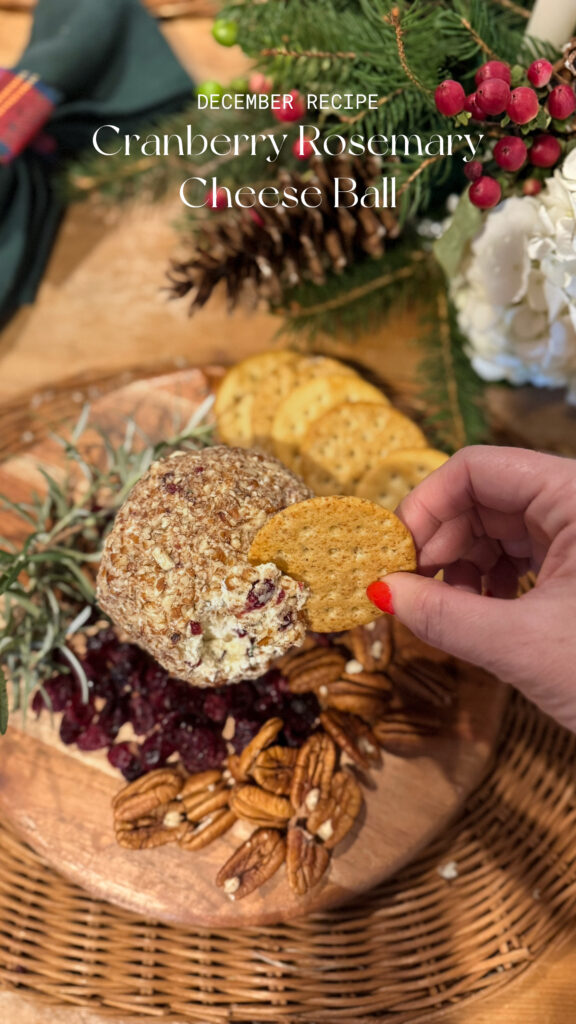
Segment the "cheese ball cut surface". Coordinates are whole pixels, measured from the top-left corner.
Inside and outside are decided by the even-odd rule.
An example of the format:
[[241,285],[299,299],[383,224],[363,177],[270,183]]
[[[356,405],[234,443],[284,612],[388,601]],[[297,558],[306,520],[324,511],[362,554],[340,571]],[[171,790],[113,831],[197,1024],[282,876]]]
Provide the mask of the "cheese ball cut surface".
[[132,641],[140,645],[174,676],[203,687],[261,676],[272,659],[304,641],[305,629],[303,610],[308,588],[283,574],[274,564],[250,565],[247,556],[253,537],[272,515],[289,505],[311,497],[303,482],[271,456],[249,450],[216,446],[193,452],[178,452],[153,464],[146,475],[135,485],[119,512],[105,545],[98,577],[98,600],[101,607]]

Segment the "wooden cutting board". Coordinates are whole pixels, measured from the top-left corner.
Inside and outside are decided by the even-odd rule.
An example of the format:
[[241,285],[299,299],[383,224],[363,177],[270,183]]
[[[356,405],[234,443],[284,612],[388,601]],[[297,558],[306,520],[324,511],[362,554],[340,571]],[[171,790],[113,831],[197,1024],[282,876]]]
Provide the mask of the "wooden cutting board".
[[[506,687],[464,663],[459,668],[456,715],[449,734],[429,738],[425,756],[407,760],[384,754],[383,768],[370,774],[370,788],[365,789],[365,812],[348,838],[338,847],[324,881],[303,898],[290,892],[283,867],[263,888],[237,903],[229,901],[213,882],[218,869],[251,830],[241,823],[201,852],[188,853],[175,846],[136,852],[117,847],[112,827],[111,800],[124,782],[101,752],[85,754],[60,744],[56,727],[45,714],[38,722],[29,715],[25,728],[19,715],[13,715],[7,735],[0,739],[0,806],[3,813],[30,845],[65,876],[95,896],[116,903],[144,917],[178,924],[226,927],[254,925],[290,920],[346,901],[376,885],[414,857],[455,815],[489,768],[506,700]],[[184,422],[208,393],[221,372],[216,368],[188,370],[129,385],[96,401],[91,417],[116,438],[122,435],[127,415],[132,415],[149,435],[160,437],[172,432],[175,416]],[[25,501],[32,488],[43,489],[38,464],[52,472],[62,466],[60,446],[50,439],[0,465],[0,491],[17,501]],[[14,516],[0,516],[0,535],[14,535],[18,526]]]

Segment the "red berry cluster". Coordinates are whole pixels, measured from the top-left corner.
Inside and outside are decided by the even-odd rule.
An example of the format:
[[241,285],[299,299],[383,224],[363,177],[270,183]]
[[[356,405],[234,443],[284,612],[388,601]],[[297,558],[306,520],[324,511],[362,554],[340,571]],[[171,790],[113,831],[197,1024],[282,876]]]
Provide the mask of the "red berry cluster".
[[[475,76],[476,90],[468,96],[460,82],[449,79],[441,83],[435,91],[435,101],[438,111],[445,116],[456,117],[466,111],[473,120],[487,122],[489,118],[501,118],[501,127],[505,128],[511,123],[519,127],[524,137],[530,133],[530,125],[538,116],[538,122],[531,127],[538,132],[527,141],[519,135],[504,134],[494,146],[493,159],[500,170],[510,173],[518,173],[527,163],[536,168],[552,168],[562,156],[562,146],[555,134],[540,131],[541,121],[540,112],[544,109],[546,120],[565,121],[573,115],[576,109],[576,96],[573,89],[567,84],[550,85],[554,71],[552,64],[544,59],[538,59],[531,64],[524,75],[530,85],[520,84],[513,88],[511,67],[499,60],[488,61],[478,69]],[[488,209],[496,205],[502,197],[502,185],[496,178],[486,174],[480,161],[475,160],[465,166],[465,175],[471,181],[469,196],[472,203],[482,209]],[[537,178],[527,177],[523,184],[524,194],[535,195],[543,186]]]

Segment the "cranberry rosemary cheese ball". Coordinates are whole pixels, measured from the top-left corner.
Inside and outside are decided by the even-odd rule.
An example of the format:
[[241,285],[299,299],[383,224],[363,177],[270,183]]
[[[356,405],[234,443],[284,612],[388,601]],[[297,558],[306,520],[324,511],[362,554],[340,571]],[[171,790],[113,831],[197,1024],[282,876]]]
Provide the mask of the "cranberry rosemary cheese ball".
[[199,686],[219,685],[261,676],[272,659],[303,642],[305,631],[303,610],[308,588],[286,576],[273,564],[251,566],[246,558],[253,538],[270,516],[289,505],[312,496],[303,482],[274,458],[257,451],[217,446],[194,452],[178,452],[153,464],[147,474],[136,484],[119,512],[106,542],[98,576],[98,600],[102,608],[131,640],[149,652],[169,673]]

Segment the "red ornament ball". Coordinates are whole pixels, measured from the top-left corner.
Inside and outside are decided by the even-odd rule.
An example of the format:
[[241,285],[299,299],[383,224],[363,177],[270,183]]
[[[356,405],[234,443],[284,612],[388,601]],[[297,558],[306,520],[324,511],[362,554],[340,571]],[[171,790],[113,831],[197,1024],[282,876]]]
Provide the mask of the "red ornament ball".
[[292,151],[295,157],[300,160],[306,160],[310,158],[314,155],[315,151],[314,145],[309,138],[305,137],[301,139],[296,139],[292,147]]
[[221,187],[216,190],[215,195],[211,189],[206,193],[205,202],[206,207],[217,210],[227,209],[228,205],[227,189]]
[[489,209],[497,205],[500,201],[502,193],[501,187],[496,180],[488,176],[481,177],[470,186],[469,192],[469,196],[471,203],[481,209]]
[[526,179],[523,185],[523,191],[524,195],[530,196],[534,196],[540,193],[543,187],[542,182],[534,178]]
[[506,109],[511,95],[509,85],[501,79],[497,78],[488,78],[481,83],[476,92],[476,97],[477,103],[484,113],[490,115],[498,115],[503,113]]
[[576,97],[573,90],[567,85],[563,84],[555,87],[550,93],[548,97],[548,109],[551,116],[556,119],[560,120],[564,120],[571,116],[576,108]]
[[494,148],[494,158],[500,167],[507,171],[516,171],[520,169],[525,162],[527,157],[527,147],[525,142],[520,138],[513,136],[505,136],[497,142]]
[[300,120],[306,114],[306,105],[304,100],[298,91],[294,89],[287,96],[282,98],[281,105],[273,109],[274,117],[281,122],[291,122]]
[[449,79],[441,83],[435,91],[434,97],[437,110],[445,116],[454,116],[462,112],[465,106],[466,98],[465,92],[461,84],[453,80]]
[[510,67],[506,64],[500,61],[489,61],[482,65],[475,74],[475,81],[478,86],[486,79],[495,78],[500,79],[510,85],[511,81],[511,74]]
[[476,93],[472,93],[466,97],[465,104],[465,110],[471,114],[473,119],[480,121],[485,120],[485,115],[478,103]]
[[527,76],[532,85],[538,88],[545,86],[549,83],[553,72],[553,66],[548,60],[542,59],[538,59],[531,64],[527,72]]
[[483,166],[481,162],[477,160],[474,160],[464,165],[464,173],[467,179],[472,182],[478,180],[482,176]]
[[518,124],[525,124],[532,120],[537,114],[539,109],[539,101],[537,95],[532,88],[520,86],[512,91],[510,97],[506,110],[508,115],[512,121]]
[[530,162],[535,166],[545,168],[551,167],[559,161],[562,151],[559,140],[554,136],[547,134],[541,134],[535,138],[529,153]]

